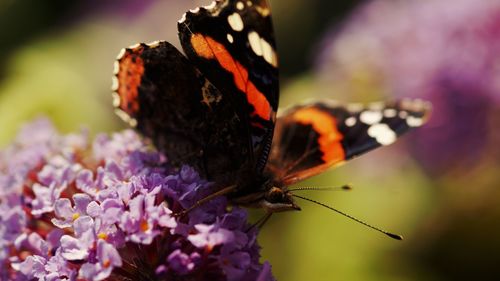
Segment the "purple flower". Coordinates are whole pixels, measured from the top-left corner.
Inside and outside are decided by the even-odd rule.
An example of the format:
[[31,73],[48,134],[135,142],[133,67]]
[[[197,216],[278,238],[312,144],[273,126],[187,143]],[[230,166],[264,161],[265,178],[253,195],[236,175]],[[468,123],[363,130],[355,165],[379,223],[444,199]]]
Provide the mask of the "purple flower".
[[271,266],[268,261],[263,264],[263,267],[256,280],[257,281],[274,280],[271,270]]
[[120,256],[116,248],[110,244],[107,243],[99,239],[97,247],[97,257],[98,263],[87,263],[83,264],[80,270],[80,276],[86,279],[91,280],[103,280],[110,276],[111,272],[114,267],[118,267],[122,266],[122,261]]
[[78,218],[75,222],[75,236],[69,235],[65,235],[61,237],[61,248],[62,252],[61,254],[66,260],[71,261],[83,260],[88,258],[95,245],[97,238],[95,233],[93,229],[94,228],[94,224],[93,220],[89,217],[85,216],[85,217]]
[[152,195],[144,195],[140,194],[129,202],[129,210],[124,213],[120,224],[121,228],[125,230],[128,235],[130,241],[143,244],[150,244],[156,236],[161,234],[161,228],[157,227],[162,222],[164,227],[173,228],[176,226],[176,222],[170,216],[171,211],[167,209],[166,204],[155,205],[156,196]]
[[423,163],[428,172],[434,175],[441,175],[449,171],[469,171],[475,168],[480,161],[486,160],[491,161],[491,155],[498,157],[498,150],[494,144],[500,141],[489,127],[497,121],[500,104],[500,78],[498,64],[500,52],[500,2],[495,0],[483,0],[480,5],[470,0],[441,0],[397,1],[375,0],[362,5],[340,29],[336,28],[326,38],[322,55],[317,59],[320,75],[329,86],[337,88],[339,93],[345,93],[351,96],[369,98],[380,93],[392,93],[398,96],[410,96],[423,98],[433,103],[433,115],[428,124],[418,131],[411,140],[415,157]]
[[194,226],[197,232],[196,234],[189,235],[188,239],[195,247],[200,248],[205,248],[209,251],[212,251],[213,248],[218,245],[232,242],[234,240],[234,236],[232,232],[223,228],[219,228],[214,225],[207,225],[199,224]]
[[180,249],[176,249],[170,254],[167,259],[169,267],[175,272],[181,275],[185,275],[192,272],[195,267],[197,262],[201,261],[201,256],[198,252],[194,252],[189,255],[184,253]]
[[223,250],[219,257],[219,261],[222,265],[223,270],[227,276],[229,280],[241,280],[247,272],[251,264],[251,260],[249,252],[244,251],[231,251]]
[[66,189],[67,185],[65,182],[63,185],[57,185],[57,183],[51,183],[50,186],[44,186],[40,184],[36,183],[32,185],[32,190],[35,195],[35,197],[32,203],[32,208],[33,208],[31,213],[36,216],[39,216],[45,213],[53,212],[54,206],[62,192]]
[[72,160],[62,156],[56,156],[49,159],[45,165],[42,169],[37,175],[38,181],[43,185],[53,185],[60,186],[65,183],[73,181],[76,175],[76,172],[80,170],[81,166],[78,164],[72,163]]
[[60,252],[56,252],[55,255],[50,258],[45,265],[44,269],[47,273],[47,280],[62,280],[66,279],[71,280],[75,280],[77,276],[78,272],[72,268],[69,262],[63,258]]
[[64,218],[62,219],[52,218],[51,223],[60,228],[68,227],[72,226],[74,220],[78,219],[81,216],[86,214],[87,212],[86,210],[91,201],[91,198],[88,194],[78,193],[73,195],[74,208],[70,199],[66,198],[61,198],[56,201],[54,205],[54,212],[57,217]]
[[258,280],[273,280],[268,266],[260,263],[255,229],[250,232],[245,211],[236,207],[228,211],[226,198],[217,198],[182,217],[173,216],[214,191],[213,184],[203,180],[192,168],[185,166],[179,170],[169,167],[164,156],[152,150],[134,131],[128,130],[108,136],[99,134],[91,144],[86,133],[63,136],[59,135],[47,120],[43,119],[27,126],[19,135],[13,144],[0,153],[0,280],[78,280],[102,280],[106,279],[121,280],[155,279],[160,280]]
[[28,278],[30,279],[34,278],[41,279],[46,275],[45,266],[47,262],[46,258],[40,256],[34,255],[26,257],[26,260],[17,267],[16,266],[16,270],[18,270],[22,273]]

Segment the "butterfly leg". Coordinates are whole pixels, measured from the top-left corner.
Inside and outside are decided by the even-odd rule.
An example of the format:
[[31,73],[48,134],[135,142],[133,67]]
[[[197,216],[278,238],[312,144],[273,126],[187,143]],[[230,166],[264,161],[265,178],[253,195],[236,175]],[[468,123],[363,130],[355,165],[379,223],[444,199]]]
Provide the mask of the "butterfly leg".
[[268,212],[256,222],[249,227],[246,231],[247,232],[248,232],[255,228],[261,229],[270,218],[271,217],[273,213],[272,212]]

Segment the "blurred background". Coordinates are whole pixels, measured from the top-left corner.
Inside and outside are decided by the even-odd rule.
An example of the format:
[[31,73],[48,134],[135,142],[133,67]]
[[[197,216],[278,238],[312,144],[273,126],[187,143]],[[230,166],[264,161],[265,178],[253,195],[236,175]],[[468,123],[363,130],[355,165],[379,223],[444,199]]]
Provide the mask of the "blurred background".
[[[262,260],[270,260],[277,280],[500,280],[500,78],[500,0],[376,0],[372,1],[290,0],[271,0],[281,66],[281,105],[285,106],[310,98],[327,98],[363,102],[404,97],[417,97],[431,100],[434,108],[433,116],[426,126],[407,135],[395,145],[377,150],[336,169],[304,182],[298,186],[328,186],[352,183],[355,189],[348,192],[311,192],[307,195],[390,231],[405,235],[405,241],[395,241],[323,208],[300,201],[303,212],[276,214],[261,231]],[[20,124],[39,115],[50,116],[62,132],[76,131],[84,124],[91,132],[112,131],[127,127],[113,114],[109,89],[114,59],[121,48],[139,42],[167,40],[178,46],[176,21],[187,9],[207,4],[211,1],[165,0],[82,0],[76,1],[0,0],[0,147],[4,146],[12,139]]]

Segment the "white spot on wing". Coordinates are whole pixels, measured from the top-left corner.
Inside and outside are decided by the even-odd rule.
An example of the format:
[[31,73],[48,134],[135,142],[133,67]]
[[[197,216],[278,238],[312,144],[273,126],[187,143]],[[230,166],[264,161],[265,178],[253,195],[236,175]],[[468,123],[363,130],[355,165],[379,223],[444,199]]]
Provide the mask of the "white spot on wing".
[[261,56],[263,55],[263,52],[261,44],[260,37],[255,31],[253,31],[248,34],[248,38],[251,48],[256,55]]
[[115,61],[114,64],[113,74],[117,75],[118,74],[120,69],[120,65],[118,61]]
[[345,121],[345,125],[349,127],[350,127],[354,126],[357,122],[356,118],[352,116],[348,118]]
[[213,1],[212,3],[206,6],[203,7],[208,10],[212,10],[214,7],[215,9],[216,3],[217,5],[216,1]]
[[137,48],[140,47],[140,43],[136,43],[136,44],[129,46],[129,49],[133,49],[132,50]]
[[266,61],[270,64],[274,66],[278,66],[277,65],[276,55],[274,50],[270,44],[262,38],[261,39],[261,43],[263,52],[263,56]]
[[158,41],[154,41],[146,44],[150,47],[153,48],[159,47],[158,46],[160,45],[160,41],[156,40]]
[[369,127],[367,132],[369,136],[373,138],[380,144],[385,146],[391,144],[396,141],[397,136],[395,132],[386,124],[375,124]]
[[381,112],[380,111],[369,110],[361,112],[360,117],[359,116],[360,121],[368,125],[372,125],[378,123],[382,120],[383,116]]
[[112,103],[114,107],[118,107],[120,105],[121,101],[120,97],[117,92],[112,92],[112,96],[113,100]]
[[118,109],[115,109],[115,113],[124,121],[127,122],[130,126],[135,127],[137,126],[137,120],[133,118],[132,118],[125,112],[120,109],[116,108]]
[[231,43],[235,42],[234,41],[234,39],[232,35],[228,33],[227,36],[227,40]]
[[119,86],[119,82],[117,77],[115,76],[113,76],[112,79],[112,83],[111,90],[113,91],[117,91]]
[[136,127],[137,125],[137,120],[133,118],[130,118],[129,122],[127,123],[129,123],[131,127]]
[[418,117],[412,116],[408,116],[408,119],[407,117],[406,121],[408,125],[408,126],[413,127],[418,127],[424,124],[423,119]]
[[230,15],[229,15],[227,19],[231,27],[234,31],[241,31],[244,29],[244,25],[243,21],[241,17],[238,13],[234,13]]
[[392,118],[396,116],[397,114],[397,110],[392,108],[387,108],[389,109],[385,109],[383,112],[384,117],[388,118]]
[[238,10],[243,10],[245,6],[244,3],[240,2],[237,2],[236,7]]
[[248,35],[248,40],[251,48],[256,55],[261,56],[270,64],[276,67],[277,67],[277,58],[276,53],[272,46],[265,40],[256,32],[255,31],[251,31]]
[[118,54],[116,59],[119,60],[125,55],[126,51],[125,47],[124,49],[123,47]]
[[245,2],[248,4],[246,5],[250,7],[254,4],[250,1]]
[[198,7],[194,9],[190,9],[190,12],[193,13],[198,13],[200,10],[200,8]]
[[183,23],[186,19],[186,13],[184,13],[181,18],[178,22],[179,23]]

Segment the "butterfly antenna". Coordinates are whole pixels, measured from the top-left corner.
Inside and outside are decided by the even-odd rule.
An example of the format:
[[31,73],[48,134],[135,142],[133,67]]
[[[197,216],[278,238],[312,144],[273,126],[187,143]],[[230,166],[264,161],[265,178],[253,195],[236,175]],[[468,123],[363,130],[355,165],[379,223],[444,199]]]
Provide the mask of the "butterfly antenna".
[[287,190],[290,191],[306,191],[310,190],[317,191],[349,191],[353,189],[351,184],[346,184],[341,186],[321,187],[300,187],[289,189]]
[[342,215],[352,220],[370,228],[377,231],[382,233],[396,240],[403,240],[403,237],[400,235],[394,234],[381,229],[367,223],[350,215],[332,207],[320,202],[304,197],[298,195],[292,194],[292,196],[299,198],[303,200],[311,202],[329,209]]

